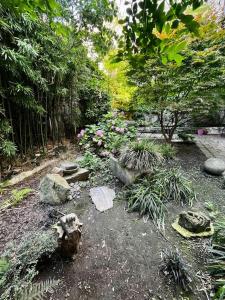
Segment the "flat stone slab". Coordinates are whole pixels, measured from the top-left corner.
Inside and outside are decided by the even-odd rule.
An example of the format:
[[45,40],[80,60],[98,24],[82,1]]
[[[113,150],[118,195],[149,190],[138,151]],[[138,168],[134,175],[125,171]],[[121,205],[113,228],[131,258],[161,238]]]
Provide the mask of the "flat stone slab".
[[97,210],[98,210],[101,212],[102,212],[109,209],[113,207],[113,200],[115,197],[115,191],[105,186],[101,186],[103,187],[97,187],[90,189],[90,194],[92,201],[95,205]]
[[225,160],[224,160],[220,158],[210,158],[206,160],[204,164],[204,170],[208,173],[214,175],[222,175],[222,174],[225,170]]
[[79,168],[77,172],[71,175],[67,176],[64,177],[68,183],[72,183],[78,181],[84,181],[88,180],[89,176],[89,170],[83,168]]

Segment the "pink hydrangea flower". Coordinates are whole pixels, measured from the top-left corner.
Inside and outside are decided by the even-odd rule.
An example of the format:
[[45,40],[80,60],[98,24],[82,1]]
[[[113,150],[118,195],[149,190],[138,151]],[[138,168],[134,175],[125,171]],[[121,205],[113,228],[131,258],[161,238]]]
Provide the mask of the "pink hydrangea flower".
[[102,140],[99,140],[97,144],[99,147],[102,145]]
[[104,133],[102,130],[97,130],[96,133],[97,136],[102,137],[103,137]]

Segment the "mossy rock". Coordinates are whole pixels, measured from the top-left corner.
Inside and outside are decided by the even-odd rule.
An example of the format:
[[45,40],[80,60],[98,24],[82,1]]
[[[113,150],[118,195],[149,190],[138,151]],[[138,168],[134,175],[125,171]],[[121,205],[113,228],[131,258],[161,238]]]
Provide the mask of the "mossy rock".
[[204,237],[209,237],[213,235],[214,233],[214,228],[212,222],[210,225],[210,230],[204,231],[203,231],[199,233],[192,232],[179,225],[179,217],[174,221],[176,222],[172,223],[172,227],[181,235],[186,238]]

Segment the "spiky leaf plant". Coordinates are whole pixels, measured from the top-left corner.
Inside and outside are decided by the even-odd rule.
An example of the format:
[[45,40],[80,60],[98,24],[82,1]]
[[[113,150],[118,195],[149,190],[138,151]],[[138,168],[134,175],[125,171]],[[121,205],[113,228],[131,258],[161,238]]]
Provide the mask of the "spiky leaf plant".
[[152,171],[162,160],[163,159],[161,154],[160,153],[160,149],[159,145],[149,140],[145,139],[142,140],[133,142],[123,151],[122,151],[121,155],[119,159],[120,163],[125,167],[129,169],[140,171]]
[[194,191],[190,181],[185,177],[179,169],[175,168],[171,168],[169,169],[159,169],[155,172],[153,180],[154,184],[154,185],[159,191],[164,202],[171,201],[175,201],[182,205],[186,204],[192,206],[193,202],[196,198],[196,195]]
[[134,184],[127,190],[125,194],[126,198],[128,201],[128,210],[129,212],[133,211],[137,211],[139,212],[141,216],[147,214],[148,214],[155,224],[160,228],[164,228],[164,220],[166,208],[161,199],[159,194],[152,188],[150,184],[150,180],[148,178]]
[[162,255],[162,264],[161,269],[164,274],[174,281],[176,285],[180,286],[183,290],[187,291],[191,289],[191,284],[192,280],[190,275],[188,269],[187,265],[181,257],[180,254],[177,249],[175,251],[171,250],[167,250],[163,252],[162,251],[161,257]]
[[165,143],[163,144],[161,144],[160,147],[160,152],[163,157],[163,158],[167,159],[171,159],[174,158],[175,154],[176,156],[176,150],[171,144]]

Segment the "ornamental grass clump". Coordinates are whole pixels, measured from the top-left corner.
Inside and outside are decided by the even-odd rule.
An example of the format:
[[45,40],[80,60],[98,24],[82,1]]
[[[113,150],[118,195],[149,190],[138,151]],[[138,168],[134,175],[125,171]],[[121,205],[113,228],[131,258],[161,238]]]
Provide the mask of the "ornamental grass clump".
[[181,257],[177,249],[175,251],[169,250],[167,250],[161,254],[162,258],[162,264],[161,269],[164,274],[175,282],[176,285],[181,287],[184,291],[188,291],[192,288],[191,287],[190,285],[192,281],[187,265]]
[[207,269],[210,275],[212,276],[213,280],[214,289],[216,293],[213,299],[223,300],[225,295],[225,240],[225,218],[221,218],[214,223],[215,232],[212,239],[212,243],[210,247],[209,248],[210,260],[209,258]]
[[186,178],[182,174],[179,169],[173,168],[175,169],[157,169],[154,174],[148,176],[131,185],[125,192],[125,197],[128,202],[128,212],[134,211],[138,211],[141,216],[147,215],[151,218],[158,228],[164,228],[164,224],[165,214],[167,210],[166,207],[166,203],[170,201],[175,201],[182,205],[191,205],[196,198],[194,190],[192,189],[191,182]]
[[159,228],[164,228],[164,220],[166,208],[160,197],[159,193],[153,189],[148,178],[145,179],[135,184],[134,184],[126,191],[125,196],[128,201],[128,212],[137,211],[142,216],[147,214],[153,221],[157,226]]
[[167,159],[171,159],[175,157],[176,153],[176,149],[170,144],[166,143],[162,144],[160,146],[160,152],[163,157],[163,158]]
[[157,170],[154,175],[153,181],[154,186],[158,189],[164,202],[174,201],[178,202],[181,206],[186,205],[192,206],[194,200],[196,200],[196,195],[194,191],[191,183],[182,173],[179,169],[175,168],[170,168],[172,169],[161,169]]
[[152,171],[163,159],[162,155],[160,153],[160,146],[157,144],[153,142],[146,139],[145,139],[138,141],[130,143],[130,144],[121,154],[119,160],[122,166],[126,167],[126,168],[138,171]]

